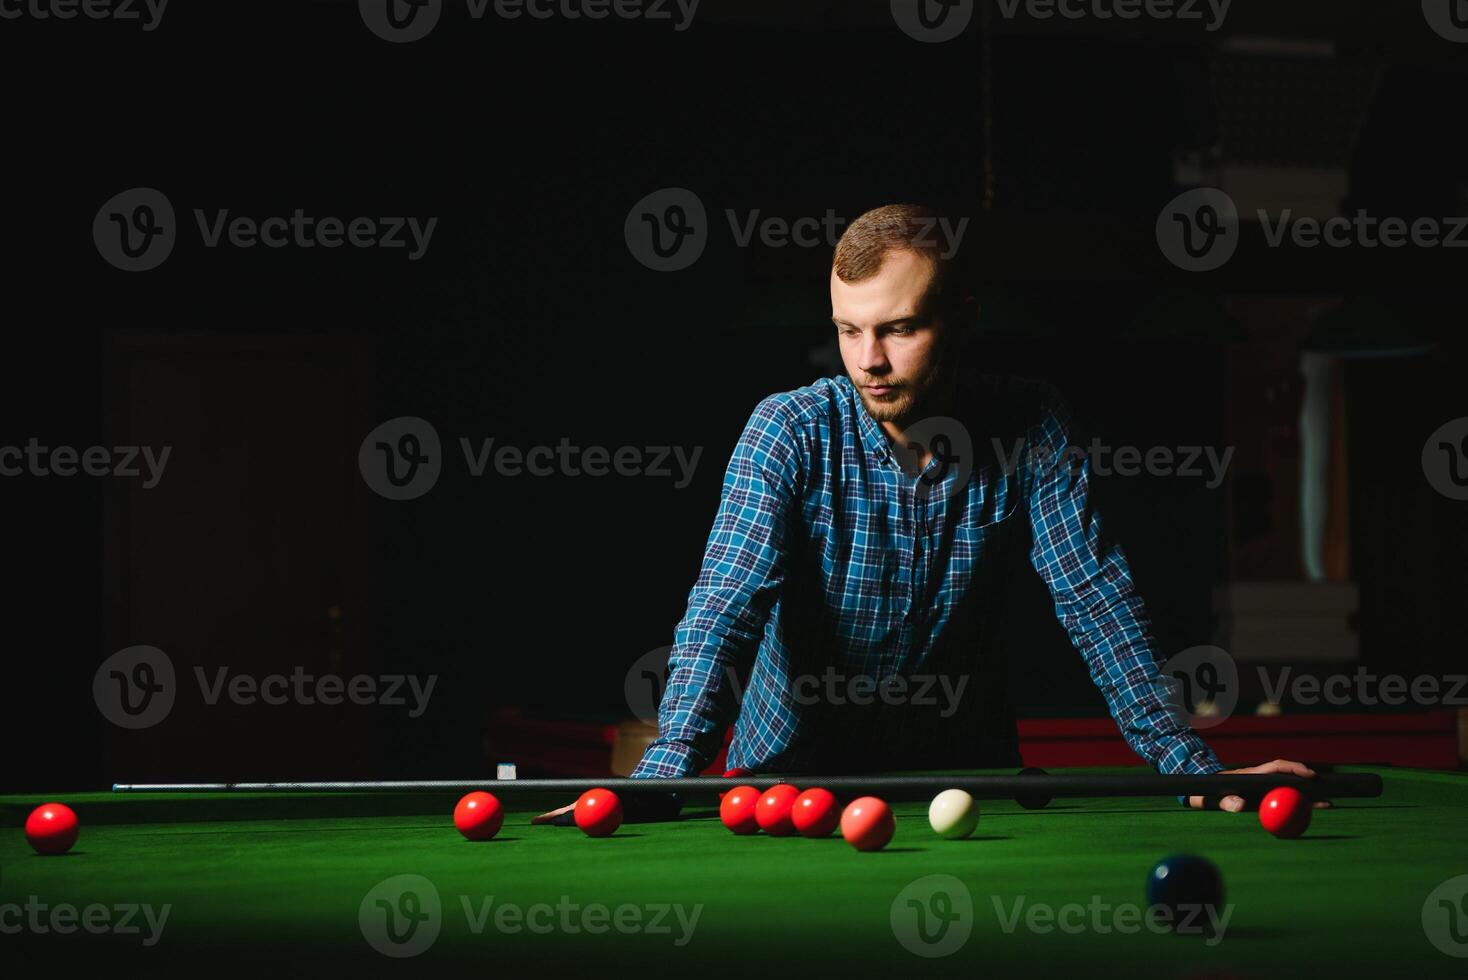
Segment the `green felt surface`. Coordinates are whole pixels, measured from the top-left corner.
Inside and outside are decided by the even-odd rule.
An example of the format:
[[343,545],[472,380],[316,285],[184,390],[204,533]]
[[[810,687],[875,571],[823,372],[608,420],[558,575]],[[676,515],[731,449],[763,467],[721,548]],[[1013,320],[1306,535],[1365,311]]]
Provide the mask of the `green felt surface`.
[[[1246,976],[1310,967],[1352,975],[1462,975],[1468,960],[1449,957],[1430,944],[1423,926],[1423,905],[1437,886],[1468,869],[1468,780],[1456,775],[1385,771],[1385,795],[1317,813],[1305,839],[1279,842],[1261,831],[1254,815],[1188,812],[1165,800],[1061,800],[1038,812],[1001,802],[988,802],[974,839],[950,843],[930,831],[922,804],[897,804],[897,836],[886,851],[862,855],[840,840],[732,836],[706,807],[672,823],[629,825],[609,840],[591,840],[573,828],[530,827],[525,812],[512,813],[498,839],[478,844],[462,841],[442,813],[166,822],[168,799],[73,797],[82,808],[152,806],[156,822],[87,823],[74,853],[56,859],[34,856],[17,829],[0,836],[0,940],[21,963],[102,962],[131,975],[141,969],[206,969],[213,973],[250,973],[288,962],[289,972],[347,967],[370,974],[421,972],[470,962],[533,971],[578,970],[597,960],[615,969],[692,976],[747,974],[776,955],[792,966],[860,965],[863,974],[934,967],[1008,973],[1029,968],[1186,977],[1224,970]],[[1156,859],[1175,850],[1205,854],[1223,869],[1232,911],[1222,941],[1097,928],[1092,910],[1063,928],[1004,923],[1016,908],[1143,904],[1144,875]],[[359,915],[370,890],[397,874],[421,876],[418,893],[438,895],[440,931],[430,947],[414,958],[392,959],[371,946]],[[145,945],[149,927],[139,914],[140,934],[60,935],[17,923],[31,897],[50,906],[137,905],[170,911],[157,943]],[[969,928],[968,939],[941,961],[917,956],[898,937],[915,934],[914,896],[931,913],[946,909],[910,888],[930,875],[952,875],[971,898],[973,910],[948,929]],[[591,935],[584,915],[599,907],[623,916],[623,927]],[[521,911],[546,905],[534,932],[515,919],[494,921],[502,904]],[[633,908],[644,921],[666,905],[665,932],[631,926]],[[29,797],[0,798],[10,827]],[[384,914],[369,902],[369,929]],[[489,922],[474,922],[488,901]]]

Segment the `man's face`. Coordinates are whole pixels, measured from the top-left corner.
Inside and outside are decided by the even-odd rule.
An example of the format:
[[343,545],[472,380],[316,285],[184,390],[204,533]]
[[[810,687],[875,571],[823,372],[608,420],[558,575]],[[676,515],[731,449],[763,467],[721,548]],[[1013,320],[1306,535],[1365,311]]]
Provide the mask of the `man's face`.
[[858,283],[845,283],[832,271],[830,283],[833,314],[843,363],[871,417],[878,422],[906,423],[936,385],[945,345],[944,325],[925,308],[924,302],[933,273],[929,261],[912,250],[897,250],[886,253],[877,275]]

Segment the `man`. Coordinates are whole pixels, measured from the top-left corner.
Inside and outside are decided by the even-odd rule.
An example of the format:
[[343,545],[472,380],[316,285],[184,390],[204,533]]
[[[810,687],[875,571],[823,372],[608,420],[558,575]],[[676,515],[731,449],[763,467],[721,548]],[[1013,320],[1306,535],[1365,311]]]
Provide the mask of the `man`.
[[[964,375],[959,368],[976,305],[953,275],[953,248],[925,208],[895,204],[865,213],[847,228],[835,250],[830,277],[832,312],[846,374],[759,403],[733,451],[704,560],[675,636],[656,738],[631,775],[676,778],[704,770],[734,722],[727,765],[757,772],[831,772],[1014,766],[1020,763],[1013,721],[1003,696],[1002,650],[995,648],[1012,548],[1024,547],[1128,744],[1150,766],[1164,773],[1212,773],[1222,767],[1170,701],[1151,628],[1120,547],[1106,538],[1089,490],[1089,468],[1072,454],[1067,411],[1052,391],[1041,385]],[[1277,761],[1242,772],[1314,773],[1301,764]],[[1243,799],[1229,795],[1216,803],[1227,811],[1244,809]]]

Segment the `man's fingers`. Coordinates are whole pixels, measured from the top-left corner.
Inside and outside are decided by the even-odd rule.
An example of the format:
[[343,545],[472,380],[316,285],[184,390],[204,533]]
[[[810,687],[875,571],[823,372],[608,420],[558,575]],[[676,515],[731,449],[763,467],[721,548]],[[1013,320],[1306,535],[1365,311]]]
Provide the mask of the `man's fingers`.
[[1321,809],[1330,808],[1332,805],[1331,801],[1325,800],[1319,800],[1312,804],[1314,809]]
[[[1307,778],[1316,776],[1315,771],[1304,764],[1287,760],[1277,759],[1261,765],[1243,769],[1227,770],[1222,774],[1269,774],[1274,773],[1291,774]],[[1235,813],[1243,811],[1249,806],[1243,797],[1236,795],[1228,795],[1220,799],[1215,797],[1192,796],[1188,798],[1189,807],[1207,809],[1217,806],[1221,810]],[[1318,809],[1331,806],[1330,801],[1317,801],[1312,805]]]
[[574,810],[575,804],[570,804],[534,817],[530,821],[532,825],[542,825],[552,823],[557,816]]

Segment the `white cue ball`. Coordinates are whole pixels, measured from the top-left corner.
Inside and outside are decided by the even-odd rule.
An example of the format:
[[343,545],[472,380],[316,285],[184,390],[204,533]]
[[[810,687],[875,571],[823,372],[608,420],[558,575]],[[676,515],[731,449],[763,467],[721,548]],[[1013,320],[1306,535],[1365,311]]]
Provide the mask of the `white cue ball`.
[[960,839],[968,837],[976,828],[980,815],[980,808],[970,794],[960,789],[950,789],[941,792],[935,796],[930,805],[928,816],[933,830],[945,839]]

